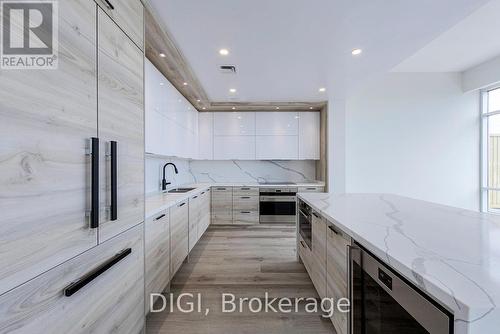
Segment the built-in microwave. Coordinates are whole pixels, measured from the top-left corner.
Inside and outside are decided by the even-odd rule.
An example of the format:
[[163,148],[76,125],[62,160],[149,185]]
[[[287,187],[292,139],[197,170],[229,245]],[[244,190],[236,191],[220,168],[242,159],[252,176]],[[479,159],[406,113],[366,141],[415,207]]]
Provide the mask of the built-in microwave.
[[349,333],[354,334],[452,334],[454,319],[452,313],[432,299],[361,246],[355,243],[349,250],[349,286],[352,309]]

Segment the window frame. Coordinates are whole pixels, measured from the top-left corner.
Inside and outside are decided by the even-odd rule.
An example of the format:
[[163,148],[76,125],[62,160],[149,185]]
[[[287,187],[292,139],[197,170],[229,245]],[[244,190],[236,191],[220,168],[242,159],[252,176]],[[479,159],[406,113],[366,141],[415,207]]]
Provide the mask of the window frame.
[[489,156],[488,123],[489,117],[500,114],[500,110],[488,111],[489,104],[488,97],[489,92],[495,90],[500,89],[500,84],[485,88],[480,91],[480,208],[482,212],[500,214],[500,209],[489,209],[489,191],[500,191],[500,188],[488,187],[488,177],[489,173],[488,169],[489,163]]

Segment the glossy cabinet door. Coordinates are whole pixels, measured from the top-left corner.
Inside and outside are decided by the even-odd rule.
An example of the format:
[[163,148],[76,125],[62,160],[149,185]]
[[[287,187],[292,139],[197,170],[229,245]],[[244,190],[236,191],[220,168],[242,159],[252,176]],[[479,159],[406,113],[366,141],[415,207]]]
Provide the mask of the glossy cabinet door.
[[[327,233],[327,298],[333,298],[336,302],[341,298],[348,298],[348,284],[347,280],[348,274],[348,259],[347,248],[350,243],[350,237],[341,231],[336,227],[328,222]],[[349,314],[336,311],[333,315],[331,320],[338,334],[348,334],[348,322]]]
[[214,136],[250,136],[255,135],[255,112],[214,112]]
[[[103,11],[99,9],[98,14],[98,114],[98,133],[101,144],[101,157],[100,161],[101,173],[100,205],[101,211],[99,229],[99,242],[102,242],[144,221],[144,118],[143,95],[143,53]],[[107,155],[111,141],[117,141],[117,220],[110,220],[109,208],[111,201],[111,161]]]
[[147,153],[158,154],[166,154],[165,150],[167,145],[167,134],[164,130],[164,125],[166,122],[166,113],[165,111],[167,107],[166,90],[165,86],[166,80],[151,62],[146,59],[145,62],[145,124],[145,150]]
[[[110,333],[139,334],[144,328],[144,259],[143,226],[140,225],[40,275],[0,297],[0,333],[70,333],[74,334],[91,333]],[[119,255],[119,260],[79,289],[74,284],[103,265],[108,264]]]
[[214,160],[255,160],[256,153],[255,146],[255,136],[214,136]]
[[170,279],[170,227],[169,210],[165,210],[150,218],[145,221],[145,290],[146,308],[145,313],[149,313],[151,302],[151,293],[161,293],[165,291]]
[[59,12],[65,14],[59,16],[59,64],[56,70],[2,70],[0,74],[0,131],[2,135],[0,154],[0,295],[59,264],[97,245],[97,230],[90,229],[86,211],[90,209],[90,158],[87,154],[89,139],[97,136],[96,21],[96,4],[87,0],[66,0],[59,2]]
[[277,135],[273,136],[256,136],[256,160],[298,160],[298,136]]
[[327,227],[326,220],[316,213],[313,213],[312,224],[312,249],[311,270],[309,273],[315,287],[321,299],[326,297],[326,233]]
[[111,0],[107,1],[103,0],[96,0],[99,5],[114,21],[141,50],[143,50],[144,39],[143,6],[140,0]]
[[232,224],[233,204],[232,202],[233,198],[233,192],[232,187],[212,187],[211,191],[212,193],[212,197],[211,201],[212,205],[212,219],[211,224],[217,225]]
[[213,143],[214,145],[213,136],[213,112],[202,112],[198,114],[199,127],[198,134],[199,138],[198,143],[198,158],[204,160],[213,160],[214,156],[213,151]]
[[170,208],[170,264],[170,278],[172,278],[187,257],[189,252],[189,243],[188,239],[189,233],[189,210],[188,199]]
[[299,116],[297,112],[256,112],[256,135],[266,135],[281,136],[285,135],[290,136],[297,136],[298,132]]
[[299,136],[298,159],[303,160],[320,160],[320,112],[299,112]]
[[189,252],[193,249],[196,244],[198,240],[198,227],[200,222],[201,204],[201,200],[200,195],[193,195],[189,200]]

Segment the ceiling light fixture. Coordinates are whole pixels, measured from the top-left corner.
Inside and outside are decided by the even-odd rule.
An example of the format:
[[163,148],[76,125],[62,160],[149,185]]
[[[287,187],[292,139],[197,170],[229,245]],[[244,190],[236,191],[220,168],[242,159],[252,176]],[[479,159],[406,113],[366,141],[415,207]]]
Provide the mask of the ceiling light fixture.
[[311,110],[313,110],[313,107],[308,108]]
[[165,84],[162,82],[160,82],[160,86],[163,86]]
[[322,87],[323,88],[319,88],[319,92],[325,92],[326,90],[326,88]]
[[160,57],[164,58],[167,56],[163,53],[159,53],[159,55]]
[[201,102],[201,100],[199,99],[197,99],[197,102]]
[[186,86],[189,84],[186,82],[184,82],[183,85]]
[[357,48],[357,49],[352,50],[352,55],[356,56],[361,54],[363,52],[362,49]]
[[206,110],[206,107],[202,107],[203,110]]
[[227,56],[229,54],[229,50],[227,49],[223,49],[225,48],[221,49],[220,48],[219,53],[220,55]]
[[235,94],[237,90],[235,88],[231,88],[230,90],[229,88],[229,92],[234,94],[234,92]]
[[236,107],[232,107],[232,110],[236,110]]
[[280,109],[279,105],[277,108],[276,106],[276,110],[279,110]]

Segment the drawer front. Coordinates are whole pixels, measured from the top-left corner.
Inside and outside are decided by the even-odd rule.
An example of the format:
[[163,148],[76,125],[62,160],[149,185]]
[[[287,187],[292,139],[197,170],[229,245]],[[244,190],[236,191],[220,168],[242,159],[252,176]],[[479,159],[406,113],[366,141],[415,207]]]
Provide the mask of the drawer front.
[[108,0],[108,3],[104,0],[96,0],[97,3],[113,20],[127,35],[142,51],[143,47],[144,41],[143,16],[143,6],[140,0]]
[[[348,261],[347,246],[350,245],[350,241],[347,236],[333,226],[329,225],[327,229],[327,297],[337,300],[341,298],[347,298],[348,296],[347,278],[348,274]],[[331,320],[338,334],[347,334],[348,326],[348,313],[334,312]]]
[[259,188],[257,187],[234,187],[233,190],[233,194],[235,197],[238,196],[259,196]]
[[172,278],[180,267],[188,255],[189,247],[188,237],[189,233],[189,208],[188,201],[184,201],[171,208],[170,209],[170,241],[171,239],[170,248],[170,278]]
[[299,255],[309,275],[311,275],[311,263],[310,265],[311,257],[311,251],[303,239],[300,235],[298,235],[298,239],[299,241],[297,246]]
[[[214,187],[212,188],[211,205],[212,213],[211,211],[212,219],[212,224],[232,224],[232,213],[233,205],[232,201],[233,199],[232,192],[232,188],[224,188]],[[226,190],[220,190],[224,189]]]
[[309,186],[305,187],[299,187],[298,190],[299,193],[310,192],[324,192],[324,187],[322,186]]
[[[143,223],[50,270],[0,297],[0,333],[128,333],[135,334],[141,332],[144,326],[144,278]],[[102,265],[109,263],[118,253],[125,256],[78,290],[76,288],[72,296],[65,296],[65,289]]]
[[212,196],[214,196],[216,194],[220,194],[220,193],[224,194],[228,194],[232,195],[233,191],[232,187],[212,187],[211,192],[212,190]]
[[236,211],[246,210],[247,211],[258,211],[259,209],[259,197],[251,196],[233,196],[233,210]]
[[162,293],[170,280],[170,240],[169,211],[163,211],[158,214],[146,220],[145,227],[145,283],[146,313],[149,312],[150,293]]
[[251,225],[259,224],[259,212],[257,211],[247,211],[243,210],[239,211],[233,210],[233,224],[253,224]]
[[312,223],[312,248],[311,269],[310,276],[321,299],[326,297],[326,239],[327,227],[326,220],[321,217],[317,213],[313,212]]

